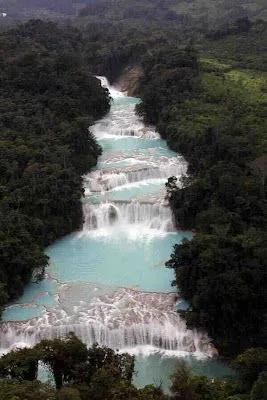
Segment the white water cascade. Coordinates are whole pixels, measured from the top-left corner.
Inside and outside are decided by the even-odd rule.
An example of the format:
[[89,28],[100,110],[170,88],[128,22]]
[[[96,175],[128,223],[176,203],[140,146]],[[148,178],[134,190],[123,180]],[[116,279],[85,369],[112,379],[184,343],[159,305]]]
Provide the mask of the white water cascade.
[[[96,137],[106,137],[106,138],[114,136],[128,136],[144,138],[149,139],[157,138],[158,136],[153,127],[149,127],[144,125],[141,120],[136,117],[135,111],[134,107],[130,108],[121,107],[116,109],[112,108],[111,109],[109,114],[92,127],[92,131]],[[109,86],[108,80],[104,77],[98,77],[101,81],[103,86],[108,87],[110,94],[113,99],[125,98],[125,95],[117,90]],[[129,119],[131,122],[129,125]]]
[[187,165],[184,161],[178,164],[176,159],[176,163],[170,163],[157,166],[147,166],[132,168],[117,169],[96,171],[85,177],[85,186],[88,187],[91,192],[100,192],[110,190],[118,187],[136,182],[140,183],[141,182],[148,181],[148,183],[153,183],[153,181],[166,181],[168,177],[175,176],[178,178],[186,174]]
[[[55,297],[55,303],[49,305],[43,300],[44,292],[33,289],[33,295],[15,306],[22,312],[29,306],[40,313],[20,320],[14,319],[7,308],[7,316],[1,325],[0,336],[0,346],[4,352],[19,345],[33,345],[43,338],[56,338],[65,336],[68,332],[73,331],[90,346],[95,342],[115,349],[126,350],[135,353],[169,353],[173,355],[189,354],[213,356],[216,352],[206,333],[189,329],[175,310],[178,295],[171,293],[169,273],[163,266],[170,253],[176,230],[171,210],[164,199],[164,184],[169,176],[175,176],[179,179],[186,173],[187,163],[179,156],[169,151],[153,127],[146,127],[136,115],[134,110],[137,100],[129,97],[109,85],[105,78],[100,78],[103,85],[108,86],[114,101],[109,114],[96,123],[92,130],[104,150],[96,168],[83,178],[86,196],[83,203],[84,224],[82,230],[71,237],[62,240],[48,251],[51,260],[46,279],[41,285],[55,285],[56,289],[45,289],[45,296]],[[157,289],[154,276],[166,281],[166,290]],[[144,232],[149,239],[144,245]],[[136,279],[136,284],[132,285],[132,279]],[[114,192],[119,197],[113,198]],[[164,246],[168,246],[167,253]]]
[[60,297],[63,307],[52,311],[43,317],[21,322],[7,322],[2,324],[1,335],[1,345],[5,348],[12,348],[13,343],[20,343],[32,346],[42,339],[46,338],[50,339],[63,337],[72,331],[86,343],[90,346],[95,342],[116,349],[126,350],[133,353],[143,348],[151,352],[166,351],[173,354],[183,354],[188,353],[214,355],[214,349],[211,345],[209,339],[205,333],[187,329],[186,324],[173,309],[173,304],[177,296],[172,293],[153,293],[139,292],[131,289],[121,288],[112,293],[88,299],[86,295],[86,285],[82,285],[83,300],[77,301],[77,291],[81,290],[80,285],[64,286],[60,292]]
[[157,229],[163,231],[174,231],[173,218],[169,207],[158,202],[153,204],[149,203],[131,202],[120,202],[118,201],[113,203],[105,202],[97,204],[84,203],[83,208],[85,220],[83,230],[88,230],[106,228],[115,225],[126,225],[139,224],[144,227],[152,229]]

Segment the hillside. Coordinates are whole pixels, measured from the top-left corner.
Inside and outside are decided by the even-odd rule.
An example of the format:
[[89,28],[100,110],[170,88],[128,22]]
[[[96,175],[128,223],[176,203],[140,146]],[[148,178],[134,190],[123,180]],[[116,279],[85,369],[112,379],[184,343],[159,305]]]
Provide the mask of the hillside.
[[[168,195],[178,226],[188,229],[194,228],[198,232],[193,240],[176,246],[167,266],[174,268],[176,275],[174,283],[190,302],[192,310],[186,314],[189,324],[205,326],[216,341],[221,353],[231,355],[250,346],[264,346],[266,342],[266,301],[263,288],[266,283],[266,263],[265,259],[266,239],[266,188],[264,184],[266,177],[266,106],[267,102],[266,47],[266,24],[257,22],[240,27],[240,20],[230,26],[224,35],[208,34],[198,44],[200,56],[192,46],[166,46],[146,56],[143,62],[144,74],[140,82],[140,91],[143,102],[138,107],[138,112],[150,123],[155,124],[172,149],[184,155],[189,162],[190,176],[184,180],[184,188],[178,189],[175,177],[170,178],[167,184]],[[237,53],[228,43],[240,45]],[[253,58],[256,46],[258,50],[257,58]],[[228,54],[223,58],[223,50]]]
[[[83,193],[81,175],[95,164],[101,150],[87,128],[108,111],[110,99],[93,74],[105,75],[114,83],[126,68],[138,67],[139,83],[133,87],[142,100],[136,109],[145,122],[154,124],[171,149],[183,155],[189,163],[189,175],[179,188],[174,177],[170,177],[166,185],[168,198],[178,227],[196,232],[193,239],[176,245],[166,266],[174,269],[175,279],[173,283],[190,305],[188,311],[180,311],[190,328],[204,328],[214,340],[220,354],[230,358],[237,357],[233,365],[241,376],[241,385],[221,394],[222,399],[237,393],[236,399],[262,400],[262,394],[266,387],[266,375],[259,375],[266,367],[267,303],[264,289],[267,279],[266,259],[267,237],[266,175],[267,29],[265,0],[252,2],[236,1],[116,0],[112,1],[102,0],[77,3],[60,1],[55,3],[32,0],[27,2],[9,2],[2,0],[2,10],[8,14],[0,20],[0,27],[4,30],[7,25],[36,16],[61,20],[61,28],[50,22],[33,21],[0,34],[1,92],[1,177],[0,196],[1,247],[0,302],[2,306],[22,293],[35,268],[42,274],[47,263],[43,248],[58,238],[80,227],[82,220],[80,199]],[[213,382],[200,378],[195,387],[209,391]],[[219,395],[211,393],[189,398],[218,400]],[[9,377],[9,370],[4,369],[3,377]],[[224,389],[226,380],[222,380],[219,386]],[[257,388],[249,394],[254,382]],[[183,385],[181,377],[177,390]]]
[[208,29],[222,23],[232,22],[238,18],[247,17],[253,20],[260,19],[267,19],[266,5],[265,0],[256,0],[252,1],[242,0],[227,1],[219,0],[191,0],[187,1],[169,0],[133,0],[130,2],[126,0],[83,0],[79,1],[69,0],[59,0],[55,1],[47,0],[0,0],[0,11],[6,13],[6,17],[0,19],[0,27],[15,23],[16,21],[34,18],[51,19],[55,20],[70,19],[74,20],[78,15],[86,16],[89,21],[94,22],[100,19],[106,22],[118,22],[127,21],[127,23],[140,22],[148,24],[156,23],[162,27],[182,25],[187,29],[190,27],[202,29]]
[[105,114],[109,109],[109,97],[107,91],[101,87],[99,81],[88,72],[79,52],[80,33],[74,28],[63,31],[52,23],[45,23],[39,20],[24,25],[0,35],[1,53],[0,57],[1,71],[0,75],[1,89],[0,125],[1,129],[0,151],[1,155],[0,170],[0,235],[1,239],[0,250],[0,310],[3,305],[22,294],[25,284],[32,278],[32,272],[37,269],[41,274],[48,261],[43,252],[45,246],[62,236],[80,227],[83,218],[80,199],[83,193],[81,174],[90,169],[96,162],[101,149],[88,129],[94,120]]

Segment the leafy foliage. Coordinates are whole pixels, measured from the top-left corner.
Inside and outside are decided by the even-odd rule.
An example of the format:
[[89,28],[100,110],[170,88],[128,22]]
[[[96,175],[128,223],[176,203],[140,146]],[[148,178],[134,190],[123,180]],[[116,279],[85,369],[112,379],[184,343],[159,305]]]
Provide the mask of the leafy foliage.
[[177,400],[224,400],[230,398],[229,396],[233,394],[238,393],[238,386],[232,381],[228,379],[212,379],[202,376],[193,376],[192,372],[184,360],[178,362],[175,373],[171,377],[172,384],[170,389],[174,399]]
[[[121,354],[106,347],[101,347],[96,344],[89,349],[72,332],[63,339],[43,340],[31,349],[17,349],[0,358],[0,400],[29,400],[33,399],[40,400],[121,400],[125,399],[134,400],[168,400],[172,399],[181,400],[223,400],[250,399],[248,390],[252,387],[251,394],[251,400],[263,400],[266,389],[266,350],[253,348],[238,356],[232,363],[242,379],[240,387],[239,382],[229,378],[208,378],[204,376],[194,376],[188,364],[183,360],[178,361],[175,371],[171,378],[171,396],[163,393],[160,387],[149,385],[141,389],[137,388],[131,383],[134,371],[134,357],[126,353]],[[40,360],[52,371],[56,387],[42,384],[36,380],[37,372],[37,365]]]
[[267,398],[267,372],[264,372],[260,373],[258,378],[256,382],[254,384],[251,393],[251,400],[259,400]]
[[[258,377],[263,371],[267,371],[267,350],[262,348],[250,348],[243,353],[238,355],[232,362],[232,365],[235,369],[239,375],[242,384],[245,389],[251,389],[252,385],[256,381]],[[261,377],[262,383],[264,380],[264,374]],[[256,392],[256,389],[253,390]]]
[[[198,233],[192,240],[176,246],[167,266],[175,269],[176,278],[175,283],[185,298],[191,301],[192,311],[184,313],[190,325],[199,325],[207,328],[220,350],[226,354],[232,354],[249,347],[266,345],[266,297],[263,289],[267,279],[266,258],[267,238],[265,233],[267,209],[266,204],[266,144],[265,135],[267,126],[264,117],[266,102],[264,91],[259,90],[262,73],[236,70],[211,60],[207,66],[207,59],[201,62],[191,45],[183,49],[171,46],[151,53],[143,62],[144,75],[140,82],[141,102],[136,110],[148,121],[155,124],[172,149],[183,154],[189,162],[190,176],[184,178],[182,189],[177,187],[175,177],[170,177],[166,185],[169,199],[178,226],[189,229],[195,228]],[[257,76],[254,81],[250,76]],[[248,29],[253,29],[250,23]]]
[[80,199],[83,194],[81,175],[95,164],[101,150],[88,128],[93,121],[103,115],[109,108],[109,96],[107,91],[101,87],[100,82],[88,72],[79,49],[80,35],[76,29],[68,27],[62,30],[52,23],[45,23],[41,21],[31,21],[0,36],[1,49],[0,62],[1,67],[0,120],[1,135],[0,140],[0,172],[0,306],[22,293],[24,284],[28,282],[34,269],[43,270],[47,263],[47,258],[43,253],[43,248],[57,238],[78,228],[82,222],[82,215]]
[[36,380],[32,381],[0,380],[0,400],[56,400],[56,394],[54,388],[47,384],[44,384]]
[[[134,371],[134,358],[126,353],[120,354],[107,347],[100,347],[96,344],[89,349],[71,332],[65,339],[43,340],[31,349],[25,349],[13,351],[0,359],[0,400],[10,400],[13,396],[20,400],[42,399],[53,400],[85,400],[89,398],[93,400],[101,400],[108,399],[117,400],[126,398],[133,400],[162,400],[166,399],[160,388],[148,386],[143,389],[137,389],[131,382]],[[42,361],[52,372],[56,386],[56,390],[40,384],[36,379],[38,361]],[[27,390],[34,392],[27,393]]]

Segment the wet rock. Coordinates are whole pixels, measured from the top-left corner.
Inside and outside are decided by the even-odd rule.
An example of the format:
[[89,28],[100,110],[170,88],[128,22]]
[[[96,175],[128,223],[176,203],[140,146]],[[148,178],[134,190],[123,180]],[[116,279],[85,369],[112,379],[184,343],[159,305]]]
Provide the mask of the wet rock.
[[109,221],[111,224],[115,223],[118,218],[118,216],[117,211],[115,207],[111,205],[109,208],[108,213],[109,217]]
[[140,65],[133,65],[135,66],[130,66],[126,67],[116,85],[121,91],[126,92],[128,96],[133,96],[138,95],[138,89],[139,79],[142,74],[142,69]]
[[94,215],[92,215],[91,220],[91,222],[93,229],[97,229],[97,217]]

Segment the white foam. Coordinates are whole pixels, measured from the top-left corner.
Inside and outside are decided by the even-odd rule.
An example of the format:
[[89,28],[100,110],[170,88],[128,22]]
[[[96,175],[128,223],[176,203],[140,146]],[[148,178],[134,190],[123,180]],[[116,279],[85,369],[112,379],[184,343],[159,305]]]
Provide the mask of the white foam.
[[[169,356],[194,355],[198,357],[213,356],[216,352],[206,333],[188,329],[185,322],[175,310],[176,295],[172,293],[148,293],[122,288],[115,289],[101,288],[95,284],[71,282],[60,286],[57,296],[57,303],[54,308],[47,307],[43,316],[26,321],[2,322],[0,335],[2,351],[7,351],[15,347],[32,346],[44,338],[62,338],[72,330],[89,346],[96,342],[115,349],[141,355],[159,354]],[[120,238],[150,240],[156,235],[164,236],[176,233],[170,208],[162,201],[151,198],[145,202],[136,201],[122,202],[83,203],[84,225],[80,235],[105,236]],[[163,155],[154,147],[136,149],[132,154],[115,151],[105,152],[99,165],[110,170],[96,170],[84,177],[85,194],[89,196],[93,192],[114,191],[147,185],[163,183],[170,176],[182,176],[186,171],[187,164],[179,156]],[[91,130],[98,138],[118,140],[126,136],[132,136],[141,142],[143,138],[158,139],[160,135],[151,127],[146,127],[134,112],[135,102],[127,99],[124,94],[110,86],[105,77],[99,77],[103,86],[108,88],[114,101],[109,114],[94,125]]]
[[[91,131],[97,138],[114,136],[133,136],[147,138],[159,138],[158,134],[153,127],[149,127],[144,124],[141,119],[136,116],[135,111],[135,103],[129,103],[121,105],[115,102],[107,116],[98,121],[95,125],[91,127]],[[126,95],[110,85],[105,77],[97,77],[101,80],[102,86],[108,88],[111,96],[114,99],[124,98],[127,99]]]
[[142,292],[125,288],[121,288],[102,295],[88,289],[90,285],[74,283],[67,285],[63,285],[60,290],[58,307],[51,309],[42,317],[22,322],[2,322],[1,339],[2,347],[9,349],[20,344],[32,346],[43,338],[63,338],[72,330],[84,342],[89,346],[96,342],[114,349],[126,349],[134,354],[152,354],[159,353],[176,356],[183,354],[187,355],[192,354],[198,356],[211,356],[216,353],[206,333],[188,329],[185,322],[174,310],[176,299],[176,295],[172,293],[158,293]]
[[97,204],[89,203],[83,203],[84,222],[83,231],[90,231],[96,229],[105,229],[111,226],[132,226],[137,225],[142,226],[147,229],[156,229],[164,232],[175,231],[172,213],[170,207],[165,205],[160,202],[154,203],[141,203],[138,201],[133,201],[131,202],[105,202]]
[[178,162],[174,163],[172,159],[167,163],[147,164],[143,168],[137,165],[135,169],[124,168],[109,170],[100,170],[94,171],[84,177],[84,186],[93,192],[100,192],[110,190],[120,190],[120,185],[125,188],[129,188],[152,184],[161,184],[163,188],[168,177],[172,176],[176,176],[178,179],[185,175],[187,167],[186,163]]

